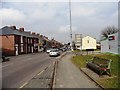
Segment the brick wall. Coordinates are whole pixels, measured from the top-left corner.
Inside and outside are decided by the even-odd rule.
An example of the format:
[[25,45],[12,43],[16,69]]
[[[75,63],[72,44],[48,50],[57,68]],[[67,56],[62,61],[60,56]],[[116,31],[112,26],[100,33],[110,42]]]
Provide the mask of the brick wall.
[[3,53],[7,54],[8,55],[15,55],[15,51],[14,42],[14,35],[9,35],[5,36],[0,36],[1,39],[2,37],[2,47]]

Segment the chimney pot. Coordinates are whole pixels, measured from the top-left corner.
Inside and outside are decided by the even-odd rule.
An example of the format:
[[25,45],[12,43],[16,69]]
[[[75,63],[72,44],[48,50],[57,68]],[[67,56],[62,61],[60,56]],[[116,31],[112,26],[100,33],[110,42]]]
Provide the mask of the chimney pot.
[[38,34],[37,32],[37,36],[40,36],[39,32]]
[[33,32],[31,33],[34,35],[37,33]]
[[40,35],[40,37],[43,37],[43,35]]
[[16,26],[10,26],[10,28],[13,28],[11,29],[16,30]]
[[19,30],[23,32],[24,30],[24,28],[19,28]]

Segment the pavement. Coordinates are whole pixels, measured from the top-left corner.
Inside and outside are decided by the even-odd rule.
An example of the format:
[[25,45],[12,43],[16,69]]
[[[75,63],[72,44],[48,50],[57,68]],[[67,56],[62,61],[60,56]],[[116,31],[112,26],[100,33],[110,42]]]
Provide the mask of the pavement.
[[67,54],[60,60],[59,60],[58,64],[57,71],[55,79],[55,83],[54,88],[90,88],[94,89],[93,88],[98,90],[102,90],[101,89],[99,86],[98,87],[96,83],[91,80],[81,71],[72,63],[70,59],[71,59],[72,55],[69,53]]

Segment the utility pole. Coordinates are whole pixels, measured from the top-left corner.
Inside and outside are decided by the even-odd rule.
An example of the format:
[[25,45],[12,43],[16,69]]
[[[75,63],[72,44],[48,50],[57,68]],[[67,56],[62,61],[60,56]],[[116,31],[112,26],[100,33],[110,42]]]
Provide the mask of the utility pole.
[[71,45],[71,51],[73,51],[73,48],[72,45],[73,47],[72,42],[72,26],[71,13],[71,0],[69,0],[69,8],[70,20],[70,33]]
[[82,56],[82,34],[80,34],[80,41],[81,45],[80,46],[81,54]]

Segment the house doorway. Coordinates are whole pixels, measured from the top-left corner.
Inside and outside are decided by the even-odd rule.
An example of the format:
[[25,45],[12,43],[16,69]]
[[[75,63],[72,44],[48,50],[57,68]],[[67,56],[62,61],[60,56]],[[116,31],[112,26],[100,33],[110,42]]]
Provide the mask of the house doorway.
[[18,55],[18,46],[16,46],[15,49],[15,54]]

